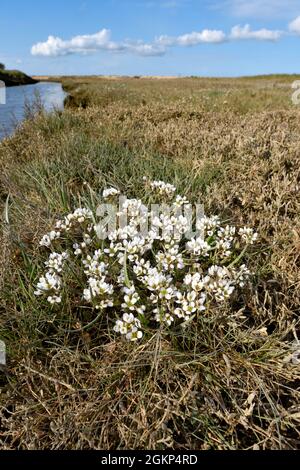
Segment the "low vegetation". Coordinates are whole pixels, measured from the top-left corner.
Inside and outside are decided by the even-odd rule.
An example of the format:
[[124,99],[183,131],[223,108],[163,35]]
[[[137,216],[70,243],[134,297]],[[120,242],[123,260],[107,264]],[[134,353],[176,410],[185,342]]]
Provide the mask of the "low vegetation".
[[[39,115],[26,121],[13,137],[0,143],[0,194],[3,212],[0,259],[0,338],[6,342],[8,362],[0,377],[2,391],[0,399],[0,442],[3,449],[268,449],[298,449],[300,442],[299,362],[300,358],[299,322],[300,288],[300,205],[299,188],[300,108],[291,103],[291,84],[296,77],[273,77],[230,79],[151,79],[65,78],[63,84],[70,94],[65,111]],[[175,185],[180,194],[192,203],[202,203],[208,216],[219,215],[223,226],[252,227],[259,235],[243,254],[243,262],[252,274],[249,282],[233,291],[226,301],[197,311],[192,322],[187,321],[184,328],[173,324],[159,328],[151,323],[147,324],[139,341],[130,341],[115,331],[116,309],[104,311],[102,316],[77,294],[54,303],[34,294],[48,259],[39,243],[44,234],[51,231],[56,222],[79,208],[94,209],[102,199],[103,190],[113,187],[129,197],[149,202],[151,197],[142,177]],[[72,293],[78,284],[86,288],[74,271],[68,278]]]
[[34,79],[22,72],[17,70],[6,70],[3,64],[0,64],[0,81],[4,82],[7,87],[14,86],[33,84],[37,83],[37,80]]

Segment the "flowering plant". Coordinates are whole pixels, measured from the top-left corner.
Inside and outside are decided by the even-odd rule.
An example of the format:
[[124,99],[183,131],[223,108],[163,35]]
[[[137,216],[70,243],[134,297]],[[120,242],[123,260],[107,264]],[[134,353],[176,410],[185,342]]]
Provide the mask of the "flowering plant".
[[[122,198],[115,228],[108,233],[105,239],[99,238],[99,226],[96,213],[87,208],[79,208],[56,223],[55,229],[44,236],[40,242],[41,247],[51,252],[45,264],[47,270],[37,283],[35,295],[46,298],[53,306],[60,304],[65,296],[73,296],[83,306],[89,306],[94,313],[92,324],[106,312],[114,324],[114,331],[133,341],[141,339],[145,329],[152,322],[168,327],[175,323],[191,322],[196,316],[205,314],[214,305],[226,302],[237,287],[243,287],[251,273],[242,261],[247,247],[255,242],[257,235],[251,228],[236,228],[228,225],[223,227],[218,217],[197,216],[192,220],[197,232],[188,239],[189,219],[183,215],[184,209],[192,208],[185,196],[175,195],[176,187],[161,181],[148,181],[145,177],[145,184],[155,199],[165,204],[161,214],[148,213],[141,200]],[[116,188],[107,188],[102,195],[104,202],[116,203],[120,193]],[[151,220],[151,228],[146,232],[139,229]]]

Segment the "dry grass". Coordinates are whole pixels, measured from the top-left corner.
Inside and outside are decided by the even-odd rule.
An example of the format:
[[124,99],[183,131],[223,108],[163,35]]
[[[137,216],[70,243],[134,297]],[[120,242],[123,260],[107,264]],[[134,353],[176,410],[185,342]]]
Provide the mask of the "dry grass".
[[[4,208],[9,194],[8,212],[9,224],[3,222],[0,257],[1,269],[0,337],[6,341],[9,359],[7,371],[1,375],[1,447],[5,449],[138,449],[254,449],[297,449],[300,442],[299,364],[297,360],[300,294],[300,206],[299,189],[300,109],[292,106],[290,99],[292,77],[265,77],[260,79],[172,79],[160,80],[75,78],[66,82],[66,88],[73,93],[66,111],[49,116],[41,115],[25,124],[15,136],[0,145],[0,193]],[[255,227],[261,238],[247,260],[255,274],[252,286],[210,317],[202,316],[193,328],[182,332],[155,332],[137,347],[115,338],[106,319],[89,333],[67,334],[62,331],[60,322],[69,320],[75,312],[63,307],[57,319],[51,310],[43,310],[32,294],[32,286],[38,275],[37,241],[57,214],[67,212],[80,201],[90,203],[91,195],[83,184],[86,180],[97,194],[106,184],[114,184],[133,196],[141,195],[140,179],[144,174],[173,183],[192,200],[204,202],[207,213],[218,213],[226,220]]]

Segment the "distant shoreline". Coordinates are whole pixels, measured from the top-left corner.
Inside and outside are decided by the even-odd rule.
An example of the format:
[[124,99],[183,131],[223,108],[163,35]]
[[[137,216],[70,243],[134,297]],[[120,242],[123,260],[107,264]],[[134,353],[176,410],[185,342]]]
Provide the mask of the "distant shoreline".
[[33,75],[32,78],[38,81],[61,81],[65,79],[73,78],[80,79],[88,78],[109,80],[132,79],[141,79],[166,80],[185,79],[189,78],[194,79],[213,79],[217,80],[232,79],[259,79],[282,78],[299,78],[300,74],[295,73],[291,74],[277,73],[279,74],[271,74],[235,76],[222,77],[216,76],[186,75],[188,76],[180,75],[165,75],[167,76],[159,75],[99,75],[95,74],[87,75]]
[[0,80],[4,82],[6,87],[20,86],[25,85],[35,84],[39,82],[35,79],[18,70],[0,70]]

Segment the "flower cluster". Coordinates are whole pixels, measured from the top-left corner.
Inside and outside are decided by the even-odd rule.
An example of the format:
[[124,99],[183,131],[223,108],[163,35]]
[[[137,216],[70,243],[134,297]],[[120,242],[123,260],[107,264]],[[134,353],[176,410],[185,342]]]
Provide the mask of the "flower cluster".
[[[243,262],[243,256],[248,246],[256,241],[258,234],[246,226],[238,230],[232,226],[223,226],[218,216],[201,216],[193,220],[194,236],[188,239],[189,219],[183,211],[191,205],[185,196],[175,195],[176,187],[161,181],[150,182],[145,178],[145,183],[162,202],[161,213],[150,213],[140,200],[123,198],[117,213],[117,223],[106,239],[101,241],[98,235],[97,216],[89,209],[79,208],[56,223],[55,230],[44,236],[39,245],[51,251],[45,265],[47,270],[37,283],[36,296],[45,296],[50,304],[61,303],[64,295],[74,296],[77,305],[89,306],[91,312],[97,310],[108,315],[108,320],[114,322],[113,330],[133,342],[141,339],[146,329],[156,323],[161,327],[183,322],[189,322],[201,315],[209,315],[210,309],[227,301],[238,287],[244,287],[251,273]],[[103,191],[103,200],[118,197],[119,191],[113,187]],[[140,230],[147,225],[148,231]],[[66,265],[73,267],[67,271]]]
[[55,239],[59,239],[61,234],[59,231],[54,231],[54,230],[48,233],[49,234],[44,235],[40,241],[40,246],[50,247],[53,240],[54,241]]
[[104,199],[108,199],[112,197],[116,196],[120,194],[119,190],[118,190],[115,188],[107,188],[109,189],[105,189],[102,194],[103,198]]
[[244,227],[239,230],[239,234],[245,243],[249,244],[253,244],[257,239],[258,238],[258,234],[253,232],[254,231],[250,228],[248,227]]
[[44,294],[48,295],[47,299],[50,304],[59,303],[61,302],[61,298],[59,294],[61,287],[61,279],[56,273],[46,272],[45,275],[40,278],[37,284],[37,289],[34,293],[38,296],[40,296]]
[[[79,208],[74,211],[74,212],[67,215],[63,220],[59,220],[56,224],[56,229],[62,231],[70,232],[75,227],[79,225],[85,224],[86,222],[90,222],[93,218],[93,214],[91,210],[89,209],[83,208]],[[90,228],[92,227],[87,227]],[[60,237],[55,237],[58,238]]]
[[[166,183],[162,181],[150,181],[149,185],[154,194],[158,194],[160,196],[164,196],[171,199],[176,191],[176,188],[172,185],[168,183]],[[147,178],[144,178],[145,181],[147,181]]]

